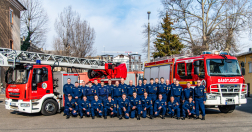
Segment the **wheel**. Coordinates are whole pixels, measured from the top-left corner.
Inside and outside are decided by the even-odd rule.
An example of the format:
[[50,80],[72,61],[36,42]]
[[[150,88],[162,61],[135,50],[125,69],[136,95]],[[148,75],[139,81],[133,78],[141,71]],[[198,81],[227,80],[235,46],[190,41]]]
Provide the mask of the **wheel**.
[[58,108],[58,103],[56,101],[52,99],[49,99],[45,101],[42,106],[41,113],[46,116],[53,115],[57,112]]
[[225,105],[223,106],[218,106],[220,111],[223,113],[232,113],[235,109],[235,105]]

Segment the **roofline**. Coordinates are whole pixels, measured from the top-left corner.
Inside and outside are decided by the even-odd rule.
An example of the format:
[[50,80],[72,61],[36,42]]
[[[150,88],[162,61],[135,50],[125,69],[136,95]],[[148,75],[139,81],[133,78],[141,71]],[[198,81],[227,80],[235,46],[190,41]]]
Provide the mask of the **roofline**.
[[252,51],[247,52],[241,53],[236,55],[237,57],[245,55],[252,54]]
[[27,10],[25,6],[17,0],[8,0],[10,3],[20,11],[22,11]]

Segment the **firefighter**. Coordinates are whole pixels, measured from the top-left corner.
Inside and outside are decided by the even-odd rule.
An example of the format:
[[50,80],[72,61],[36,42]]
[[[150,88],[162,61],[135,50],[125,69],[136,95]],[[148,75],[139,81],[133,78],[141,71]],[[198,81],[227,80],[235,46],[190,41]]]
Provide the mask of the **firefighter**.
[[86,88],[86,84],[85,81],[82,81],[82,85],[78,87],[81,87],[82,91],[82,95],[85,95],[85,93],[84,93],[87,87]]
[[116,109],[117,106],[115,102],[113,101],[111,96],[109,95],[107,100],[105,101],[104,106],[104,119],[107,119],[107,115],[110,115],[110,118],[112,118],[117,115],[117,107]]
[[64,113],[66,116],[67,114],[66,119],[69,119],[70,118],[70,114],[71,112],[72,116],[77,116],[78,105],[76,101],[74,99],[73,100],[71,95],[70,95],[68,95],[68,99],[65,104]]
[[101,81],[101,85],[98,89],[97,94],[99,96],[99,100],[101,100],[103,104],[104,104],[108,96],[109,91],[108,90],[107,86],[104,86],[104,81]]
[[168,79],[166,80],[166,84],[167,92],[166,90],[167,94],[166,93],[167,96],[167,102],[171,101],[170,100],[171,88],[171,84],[170,84]]
[[107,89],[108,87],[109,95],[112,96],[112,92],[114,87],[114,85],[112,85],[112,82],[110,78],[108,81]]
[[180,105],[181,104],[180,101],[182,99],[182,95],[183,89],[179,84],[179,82],[177,79],[174,86],[173,84],[171,91],[171,95],[169,96],[174,97],[176,103],[177,101]]
[[146,92],[148,87],[147,80],[145,77],[143,80],[143,86],[145,90]]
[[158,92],[158,94],[162,94],[163,99],[166,101],[167,101],[167,95],[166,97],[167,92],[167,88],[165,83],[164,82],[164,78],[162,77],[160,78],[161,82],[161,83],[158,84],[157,94]]
[[155,85],[158,86],[159,84],[159,78],[155,78]]
[[176,86],[175,81],[176,83],[176,78],[173,78],[173,83],[171,84],[171,88],[172,87]]
[[160,115],[160,112],[162,114],[161,118],[164,119],[165,119],[165,116],[167,104],[165,100],[162,99],[162,94],[159,94],[159,98],[155,101],[154,106],[154,114],[156,117]]
[[67,80],[67,85],[66,83],[63,87],[63,91],[65,100],[65,102],[68,101],[68,97],[70,94],[71,96],[73,92],[72,89],[74,86],[75,85],[71,84],[71,80],[69,77]]
[[135,115],[137,111],[137,120],[140,120],[141,110],[141,102],[140,98],[137,97],[137,93],[135,92],[133,92],[133,97],[131,97],[129,98],[131,109],[130,118],[135,118]]
[[85,93],[85,96],[87,96],[88,101],[91,102],[94,100],[94,95],[96,95],[96,91],[92,85],[92,82],[89,82],[87,87],[84,93]]
[[142,117],[145,118],[146,118],[147,112],[148,111],[149,111],[150,119],[152,119],[153,111],[153,106],[151,98],[148,97],[148,93],[146,92],[144,92],[144,96],[145,97],[141,98],[142,106]]
[[187,88],[184,89],[182,93],[182,99],[184,104],[185,101],[189,101],[189,98],[191,95],[193,99],[194,97],[194,92],[192,88],[191,89],[191,85],[190,82],[187,82]]
[[97,94],[96,96],[95,94],[94,99],[91,103],[91,111],[92,119],[96,118],[95,117],[95,115],[100,116],[98,117],[102,117],[103,113],[103,103],[99,100]]
[[[98,91],[98,90],[101,86],[102,85],[98,83],[97,79],[94,80],[94,85],[93,86],[96,91]],[[97,96],[97,93],[96,94]]]
[[147,91],[149,95],[149,96],[153,102],[155,101],[157,97],[156,92],[157,94],[157,86],[154,84],[153,83],[154,79],[152,77],[150,80],[150,84],[148,86]]
[[170,102],[168,102],[168,106],[169,112],[168,112],[172,119],[173,118],[175,117],[175,113],[176,111],[177,119],[180,120],[180,112],[179,103],[173,98],[175,97],[170,97]]
[[83,98],[79,103],[78,101],[79,109],[80,118],[83,118],[83,115],[87,116],[85,117],[90,116],[90,110],[91,102],[88,101],[86,96],[83,96]]
[[129,119],[130,105],[130,101],[126,98],[126,94],[125,93],[121,96],[123,97],[119,100],[119,116],[120,114],[119,118],[121,121],[122,117],[123,112],[124,114],[125,119]]
[[78,102],[80,102],[82,94],[82,89],[83,88],[79,87],[79,84],[76,80],[75,85],[72,89],[73,89],[73,94],[72,94],[74,99]]
[[121,84],[120,85],[122,92],[123,95],[125,93],[127,97],[127,84],[124,83],[124,78],[121,78]]
[[146,92],[146,88],[144,88],[144,86],[142,84],[142,80],[139,80],[138,86],[136,87],[137,95],[140,99],[144,97],[144,92]]
[[202,119],[200,120],[205,120],[205,106],[204,106],[206,99],[206,94],[205,87],[201,85],[201,81],[199,80],[197,81],[197,85],[194,89],[194,98],[195,104],[196,114],[196,118],[194,119],[199,119],[199,107],[201,108],[202,114]]
[[127,97],[130,98],[133,96],[133,92],[136,92],[136,88],[133,84],[133,81],[131,80],[130,79],[129,84],[127,87],[127,91],[126,89],[127,93]]
[[119,81],[116,81],[116,83],[115,87],[114,87],[112,92],[112,96],[116,104],[118,104],[118,102],[120,99],[122,95],[122,89],[120,85],[119,87]]
[[182,107],[183,109],[183,116],[182,120],[185,120],[185,117],[188,116],[190,120],[192,116],[194,119],[195,111],[195,104],[193,102],[193,98],[191,95],[188,100],[189,101],[186,100]]

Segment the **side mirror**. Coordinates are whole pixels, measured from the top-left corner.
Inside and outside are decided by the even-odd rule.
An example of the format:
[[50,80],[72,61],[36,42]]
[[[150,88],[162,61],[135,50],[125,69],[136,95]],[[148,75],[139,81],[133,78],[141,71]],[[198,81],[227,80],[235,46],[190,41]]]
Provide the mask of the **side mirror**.
[[241,69],[242,75],[245,75],[245,68],[243,66]]
[[245,66],[245,65],[243,61],[240,63],[242,68],[243,67]]
[[197,66],[195,67],[199,66],[200,66],[200,65],[199,61],[196,61],[194,62],[194,66]]
[[40,69],[36,69],[36,73],[35,77],[36,83],[38,83],[42,82],[42,77],[41,73],[42,75],[42,70]]
[[199,75],[199,67],[194,67],[194,73],[195,75]]

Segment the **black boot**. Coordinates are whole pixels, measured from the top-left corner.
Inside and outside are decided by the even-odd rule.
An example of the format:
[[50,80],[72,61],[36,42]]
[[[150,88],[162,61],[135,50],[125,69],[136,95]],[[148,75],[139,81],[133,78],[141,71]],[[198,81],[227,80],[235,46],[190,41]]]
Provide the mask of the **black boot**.
[[80,116],[80,119],[84,118],[82,117],[84,116]]
[[63,115],[64,116],[66,116],[65,112]]
[[205,115],[204,117],[203,115],[201,120],[205,120]]
[[104,119],[107,119],[107,116],[104,116]]
[[180,120],[180,117],[177,117],[177,120]]
[[153,119],[152,115],[150,115],[150,119]]
[[110,118],[113,118],[112,114],[111,116],[110,114]]
[[165,119],[165,115],[162,115],[162,119]]
[[140,115],[137,115],[137,120],[140,120]]
[[199,116],[196,116],[195,119],[199,119]]
[[71,116],[66,116],[66,119],[69,119],[70,117]]
[[120,121],[122,119],[122,115],[120,115],[119,117]]
[[185,120],[185,117],[182,117],[182,120]]
[[95,119],[95,116],[92,116],[92,119]]

